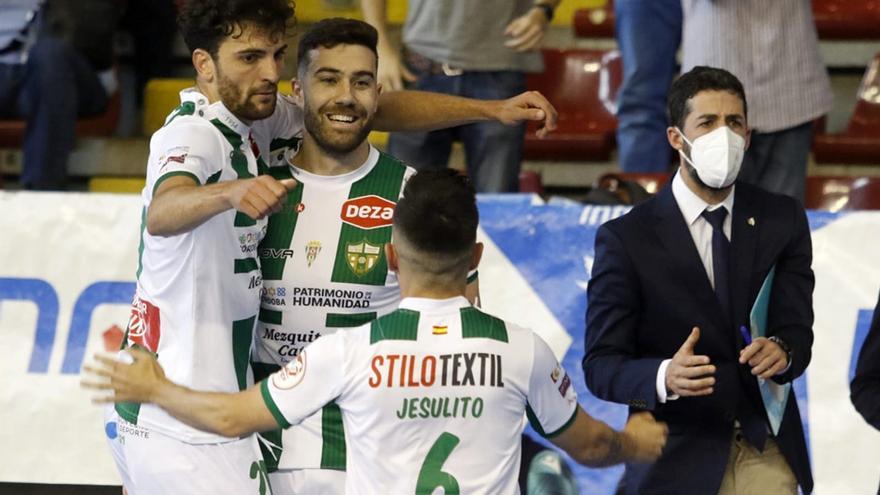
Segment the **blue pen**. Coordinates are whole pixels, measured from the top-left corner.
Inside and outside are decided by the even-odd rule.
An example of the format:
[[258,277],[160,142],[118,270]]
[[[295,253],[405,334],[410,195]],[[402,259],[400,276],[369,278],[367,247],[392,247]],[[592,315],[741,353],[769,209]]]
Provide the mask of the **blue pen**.
[[744,324],[739,327],[739,328],[744,340],[746,346],[750,345],[752,342],[751,334]]

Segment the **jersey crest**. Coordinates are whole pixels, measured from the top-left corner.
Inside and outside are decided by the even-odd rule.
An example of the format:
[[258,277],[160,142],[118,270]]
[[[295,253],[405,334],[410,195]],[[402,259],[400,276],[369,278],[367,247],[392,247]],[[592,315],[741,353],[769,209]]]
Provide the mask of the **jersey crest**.
[[313,240],[308,242],[305,249],[306,255],[307,266],[310,268],[320,252],[322,248],[321,241]]
[[383,245],[373,244],[364,239],[358,243],[350,243],[346,245],[346,252],[348,264],[354,274],[359,277],[365,275],[373,270],[376,266],[381,256]]

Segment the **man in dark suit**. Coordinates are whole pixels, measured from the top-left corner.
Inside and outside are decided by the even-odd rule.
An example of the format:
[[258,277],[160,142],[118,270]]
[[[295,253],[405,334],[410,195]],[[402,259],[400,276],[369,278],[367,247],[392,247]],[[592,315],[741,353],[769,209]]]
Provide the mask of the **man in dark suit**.
[[[629,405],[630,411],[647,410],[669,425],[669,440],[661,458],[652,465],[628,465],[620,488],[627,494],[797,494],[797,485],[810,494],[813,484],[802,426],[794,393],[789,398],[778,435],[773,436],[759,391],[758,377],[785,384],[803,373],[810,360],[813,337],[811,239],[804,209],[796,200],[735,182],[749,138],[746,101],[741,83],[728,71],[698,66],[680,77],[670,88],[668,106],[673,126],[668,129],[668,141],[681,155],[680,168],[671,183],[656,196],[618,219],[605,223],[597,232],[594,264],[588,290],[586,353],[583,363],[587,387],[599,398]],[[766,335],[748,343],[749,313],[768,272],[775,266]]]
[[[855,375],[851,384],[851,400],[856,409],[872,427],[880,430],[880,296],[874,311],[869,331],[858,358]],[[880,495],[880,487],[877,494]]]

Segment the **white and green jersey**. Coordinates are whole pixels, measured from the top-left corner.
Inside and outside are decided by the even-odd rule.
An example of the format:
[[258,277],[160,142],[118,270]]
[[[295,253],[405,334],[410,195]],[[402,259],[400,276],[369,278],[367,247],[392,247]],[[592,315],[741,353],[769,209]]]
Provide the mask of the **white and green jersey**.
[[[293,359],[310,343],[343,327],[356,327],[395,310],[400,298],[396,274],[388,270],[383,246],[390,241],[393,210],[407,180],[415,170],[370,146],[368,158],[362,166],[348,174],[336,176],[319,176],[284,163],[277,167],[274,152],[271,173],[277,178],[293,177],[300,183],[288,196],[288,207],[270,217],[266,236],[260,246],[263,281],[261,306],[255,338],[254,369],[258,379],[269,374]],[[267,449],[267,462],[284,469],[301,468],[345,469],[345,439],[338,408],[331,404],[297,427],[283,432],[283,444],[288,447],[281,452],[277,448]],[[278,435],[263,435],[264,446],[279,443]]]
[[[266,231],[266,220],[256,221],[233,209],[212,217],[189,232],[166,237],[149,235],[142,221],[137,288],[126,338],[126,345],[139,345],[155,353],[170,380],[200,391],[233,392],[245,389],[254,382],[248,360],[258,311],[261,279],[257,248]],[[201,185],[253,177],[266,165],[256,155],[250,138],[250,129],[219,102],[210,105],[205,96],[191,89],[181,92],[181,105],[170,114],[164,126],[151,139],[146,185],[143,191],[143,218],[160,183],[173,176],[188,176]],[[116,410],[125,420],[190,443],[214,443],[231,440],[189,427],[153,405],[120,404]]]
[[429,494],[442,487],[445,493],[517,493],[522,431],[527,417],[537,431],[551,438],[568,428],[576,415],[577,399],[570,380],[544,341],[530,330],[499,320],[471,306],[463,296],[445,300],[405,298],[399,309],[359,328],[320,338],[260,385],[265,403],[281,427],[298,424],[332,401],[340,408],[348,442],[346,493]]

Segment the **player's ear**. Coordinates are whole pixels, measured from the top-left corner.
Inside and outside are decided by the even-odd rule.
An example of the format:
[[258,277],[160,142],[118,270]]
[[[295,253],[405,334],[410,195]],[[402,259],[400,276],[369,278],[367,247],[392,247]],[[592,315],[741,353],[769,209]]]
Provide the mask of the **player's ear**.
[[295,77],[291,79],[292,95],[295,104],[301,108],[305,107],[304,106],[304,102],[303,89],[302,82],[300,78]]
[[482,256],[484,248],[484,244],[481,242],[477,242],[474,246],[471,262],[471,267],[470,265],[469,270],[475,270],[478,266]]
[[200,79],[201,79],[209,83],[214,81],[215,64],[213,58],[209,52],[203,49],[199,48],[192,52],[192,63]]
[[392,243],[388,241],[384,247],[388,268],[391,272],[398,273],[398,261],[397,254]]

